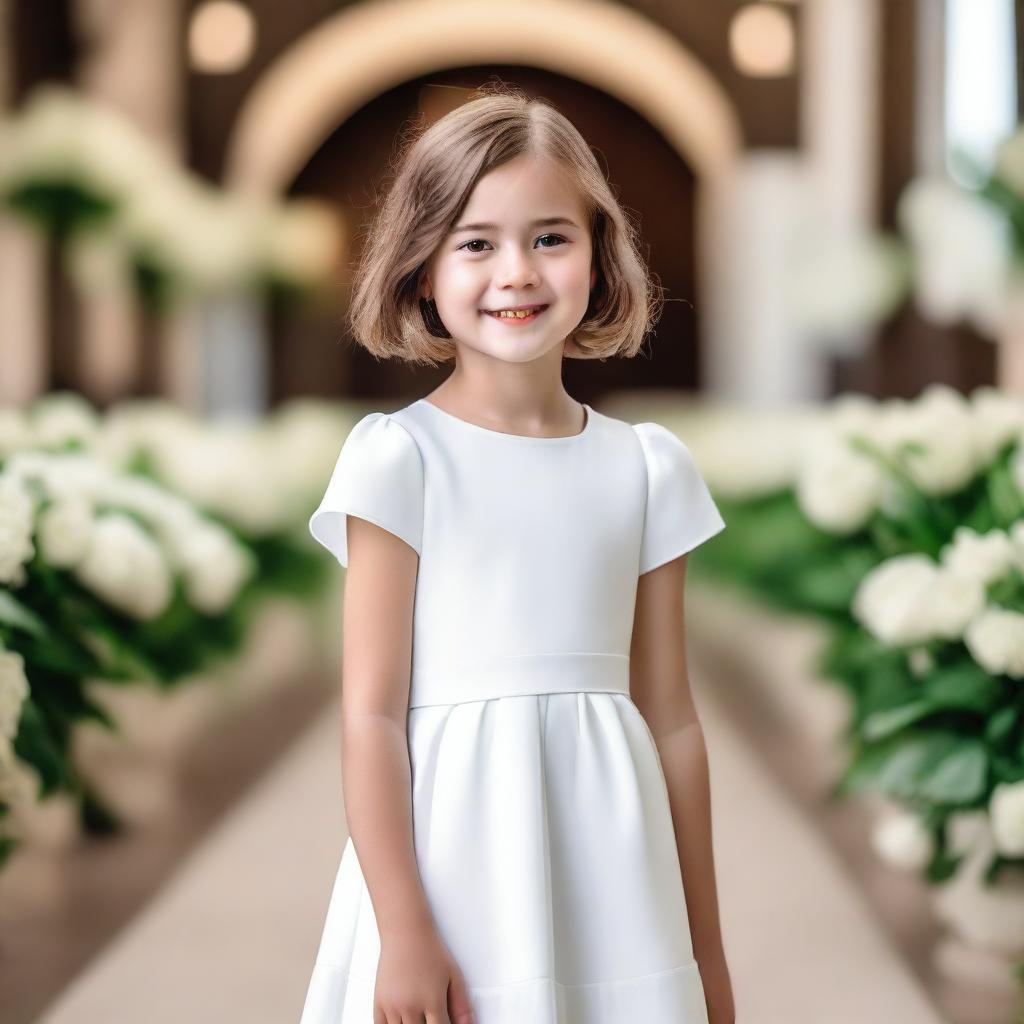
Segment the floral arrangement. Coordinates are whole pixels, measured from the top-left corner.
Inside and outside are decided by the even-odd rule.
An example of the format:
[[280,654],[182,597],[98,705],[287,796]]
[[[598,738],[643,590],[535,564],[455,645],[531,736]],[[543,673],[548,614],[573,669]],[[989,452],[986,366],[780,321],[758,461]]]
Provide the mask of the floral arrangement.
[[[329,566],[306,537],[305,523],[351,419],[337,406],[297,402],[259,424],[224,423],[202,424],[162,402],[136,401],[117,406],[102,418],[77,394],[49,395],[28,409],[0,409],[0,817],[10,805],[16,760],[32,769],[40,780],[39,799],[63,790],[78,797],[84,828],[100,831],[118,828],[118,821],[69,759],[71,732],[77,722],[90,719],[116,731],[109,713],[89,694],[90,679],[131,684],[149,680],[168,687],[238,650],[258,599],[271,593],[310,597],[324,587]],[[17,840],[0,836],[0,863]]]
[[0,123],[0,201],[44,230],[60,247],[75,278],[90,285],[121,274],[133,282],[144,303],[158,309],[190,296],[252,288],[296,298],[328,285],[339,255],[340,237],[336,213],[323,203],[309,199],[280,203],[233,195],[210,185],[179,165],[125,119],[70,89],[48,84],[36,90],[18,114]]
[[960,816],[984,812],[991,848],[986,878],[1024,862],[1024,401],[984,387],[967,398],[944,386],[931,386],[915,401],[844,395],[826,408],[772,415],[755,427],[732,414],[729,432],[710,421],[684,431],[730,524],[731,541],[706,545],[702,567],[741,584],[763,600],[826,620],[831,638],[818,666],[821,674],[843,686],[851,701],[849,766],[836,791],[883,793],[906,811],[881,823],[876,847],[894,861],[919,868],[934,883],[952,876],[967,850],[949,840]]

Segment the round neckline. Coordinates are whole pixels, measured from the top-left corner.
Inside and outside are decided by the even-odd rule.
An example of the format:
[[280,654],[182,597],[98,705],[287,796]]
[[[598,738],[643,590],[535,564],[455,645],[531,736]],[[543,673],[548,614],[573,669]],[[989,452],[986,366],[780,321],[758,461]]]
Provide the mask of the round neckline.
[[535,442],[543,444],[575,442],[580,440],[589,434],[594,420],[594,410],[586,403],[580,403],[586,411],[586,421],[582,430],[572,435],[544,436],[524,435],[499,431],[473,423],[443,409],[424,398],[420,398],[416,404],[426,406],[444,418],[471,430],[498,438],[520,442],[531,443]]

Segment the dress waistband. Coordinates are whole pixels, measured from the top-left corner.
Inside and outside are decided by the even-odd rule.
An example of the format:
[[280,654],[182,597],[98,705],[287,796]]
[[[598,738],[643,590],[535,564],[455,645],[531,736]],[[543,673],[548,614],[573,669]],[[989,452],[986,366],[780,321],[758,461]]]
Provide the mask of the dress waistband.
[[485,700],[500,697],[569,692],[613,692],[629,694],[629,656],[613,653],[566,652],[503,657],[470,666],[455,666],[451,669],[412,672],[409,708]]

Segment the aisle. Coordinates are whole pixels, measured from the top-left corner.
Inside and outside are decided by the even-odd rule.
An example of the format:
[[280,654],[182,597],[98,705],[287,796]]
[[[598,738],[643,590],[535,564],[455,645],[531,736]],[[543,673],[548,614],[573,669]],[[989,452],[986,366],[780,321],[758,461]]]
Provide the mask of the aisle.
[[[196,851],[152,903],[63,994],[41,1024],[112,1024],[143,1020],[150,1024],[221,1024],[225,1021],[274,1024],[297,1020],[345,833],[341,810],[338,741],[339,706],[335,700],[271,773]],[[711,759],[716,851],[725,937],[737,991],[738,1018],[745,1024],[860,1024],[866,1021],[898,1020],[903,1024],[937,1024],[941,1021],[828,848],[751,755],[714,700],[712,680],[697,690]]]

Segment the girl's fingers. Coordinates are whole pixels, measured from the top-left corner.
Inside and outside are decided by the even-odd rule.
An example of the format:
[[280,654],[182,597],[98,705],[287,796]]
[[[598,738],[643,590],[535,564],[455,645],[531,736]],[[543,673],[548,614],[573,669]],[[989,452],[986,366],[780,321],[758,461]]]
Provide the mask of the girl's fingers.
[[448,1012],[450,1019],[450,1024],[474,1024],[472,1008],[464,978],[460,972],[456,971],[451,976],[448,993]]

